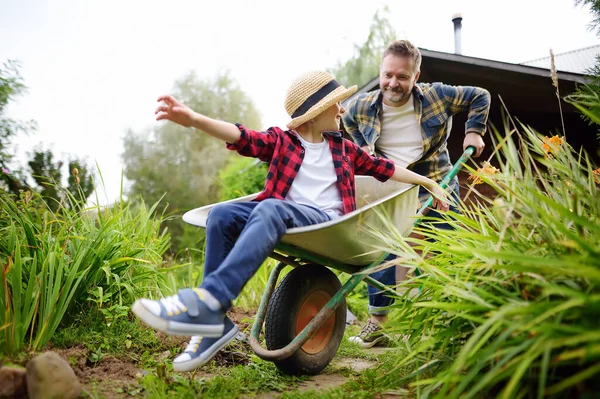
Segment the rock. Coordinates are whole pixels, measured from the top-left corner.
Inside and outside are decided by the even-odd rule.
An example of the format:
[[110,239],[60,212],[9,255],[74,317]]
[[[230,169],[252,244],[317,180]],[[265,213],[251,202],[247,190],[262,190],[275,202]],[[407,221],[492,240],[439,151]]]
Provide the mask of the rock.
[[27,391],[26,370],[21,368],[5,367],[0,367],[0,399],[9,398],[27,398]]
[[52,398],[70,399],[79,397],[81,391],[81,387],[75,373],[67,362],[54,352],[46,352],[30,360],[27,364],[27,391],[31,399]]
[[244,343],[248,343],[249,341],[249,340],[245,334],[241,332],[238,332],[234,338],[236,340]]
[[168,359],[171,355],[170,351],[168,350],[167,350],[158,355],[157,360],[162,361],[164,361]]
[[346,325],[349,325],[358,324],[358,321],[355,315],[347,309],[346,320]]

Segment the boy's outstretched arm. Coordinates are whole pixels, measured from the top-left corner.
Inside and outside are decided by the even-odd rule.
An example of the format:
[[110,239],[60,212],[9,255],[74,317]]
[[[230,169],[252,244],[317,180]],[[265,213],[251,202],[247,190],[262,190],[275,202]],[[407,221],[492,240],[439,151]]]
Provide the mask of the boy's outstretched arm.
[[420,185],[424,187],[434,196],[433,203],[433,207],[439,210],[448,211],[449,207],[449,203],[447,201],[448,195],[446,191],[441,188],[435,181],[424,176],[420,175],[402,167],[396,166],[394,173],[390,178],[392,180],[412,184]]
[[239,129],[235,125],[231,123],[210,118],[196,112],[169,95],[163,95],[158,98],[158,102],[164,102],[155,111],[157,121],[164,120],[168,120],[186,127],[193,127],[227,143],[234,143],[239,139],[241,134]]

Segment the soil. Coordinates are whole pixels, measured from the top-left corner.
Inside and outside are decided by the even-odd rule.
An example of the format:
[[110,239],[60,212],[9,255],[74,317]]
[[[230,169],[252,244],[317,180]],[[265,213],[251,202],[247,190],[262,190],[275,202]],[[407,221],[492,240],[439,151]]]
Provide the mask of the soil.
[[[90,352],[82,346],[65,349],[55,348],[51,349],[69,362],[85,391],[104,397],[110,398],[141,394],[138,381],[149,372],[138,367],[138,359],[133,356],[129,358],[118,358],[108,355],[103,356],[98,362],[94,363],[89,360]],[[325,390],[339,386],[349,381],[347,369],[352,370],[353,374],[359,374],[376,363],[370,360],[349,358],[335,358],[331,366],[321,374],[314,376],[290,389],[309,390]],[[238,339],[216,355],[213,361],[219,366],[231,367],[249,362],[249,354],[250,350],[246,342]],[[240,309],[234,309],[227,314],[240,326],[240,330],[248,332],[251,327],[249,320],[254,316],[254,312],[247,312]],[[186,346],[186,337],[169,337],[157,332],[157,337],[162,344]],[[269,398],[276,398],[281,396],[282,392],[267,392],[252,397],[264,399]],[[201,369],[193,372],[193,378],[209,378],[214,375]],[[155,357],[158,360],[171,357],[171,353],[167,351]]]
[[[104,356],[97,364],[89,361],[89,351],[81,346],[67,349],[55,349],[54,351],[70,363],[84,390],[107,398],[116,397],[125,397],[129,394],[140,394],[138,380],[148,372],[137,367],[134,359],[119,359],[112,356]],[[350,377],[334,372],[320,374],[300,383],[292,389],[307,390],[325,390],[339,386],[347,382]],[[246,348],[242,350],[237,350],[243,343],[238,343],[229,346],[216,355],[213,361],[220,366],[228,366],[232,367],[239,364],[247,364],[249,360]],[[350,369],[358,374],[376,363],[362,359],[342,358],[334,360],[332,364],[334,369]],[[261,399],[281,397],[281,392],[268,392],[252,396]],[[194,373],[194,378],[209,378],[213,375],[200,369]]]
[[[118,358],[108,355],[102,357],[100,361],[94,363],[89,360],[90,356],[90,351],[82,345],[66,349],[50,348],[66,360],[71,366],[85,391],[92,392],[107,397],[113,397],[118,396],[118,392],[122,392],[124,397],[128,393],[135,393],[139,391],[137,380],[146,375],[147,371],[137,367],[138,359],[133,356],[129,358]],[[219,366],[228,366],[232,367],[239,364],[245,364],[249,362],[248,350],[243,341],[234,341],[234,343],[218,353],[213,360]],[[245,311],[239,308],[234,308],[228,312],[228,316],[237,324],[241,331],[249,333],[251,326],[250,322],[254,316],[255,311]],[[160,333],[155,333],[158,341],[165,347],[179,347],[183,349],[187,344],[189,337],[167,336]],[[194,378],[210,377],[211,374],[199,370],[194,373]],[[171,357],[170,350],[157,356],[157,361]]]
[[82,347],[75,347],[66,349],[56,349],[52,350],[68,361],[73,369],[80,383],[85,391],[98,393],[109,398],[121,389],[124,393],[135,389],[136,380],[144,375],[142,371],[136,367],[133,359],[119,359],[109,355],[105,356],[97,363],[93,363],[89,361],[89,351]]

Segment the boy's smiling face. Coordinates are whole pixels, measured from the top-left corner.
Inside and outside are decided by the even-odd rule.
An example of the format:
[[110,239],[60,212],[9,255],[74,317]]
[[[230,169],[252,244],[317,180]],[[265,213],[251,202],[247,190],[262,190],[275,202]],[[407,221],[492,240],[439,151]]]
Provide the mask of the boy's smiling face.
[[313,119],[313,127],[314,131],[320,132],[329,131],[338,131],[340,128],[341,118],[345,110],[340,103],[336,103],[324,111]]

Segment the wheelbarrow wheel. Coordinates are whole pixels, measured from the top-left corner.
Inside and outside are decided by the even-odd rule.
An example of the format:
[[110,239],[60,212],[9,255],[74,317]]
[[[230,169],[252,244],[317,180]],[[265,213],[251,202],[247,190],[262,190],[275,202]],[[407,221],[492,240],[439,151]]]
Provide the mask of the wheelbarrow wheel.
[[[314,264],[308,264],[296,268],[284,277],[275,290],[267,308],[265,327],[266,346],[270,350],[283,348],[293,340],[319,311],[341,288],[341,284],[336,275],[326,267]],[[274,362],[283,373],[294,375],[316,375],[329,364],[335,355],[342,340],[345,328],[346,314],[346,304],[344,300],[335,311],[309,339],[303,346],[286,359]]]

